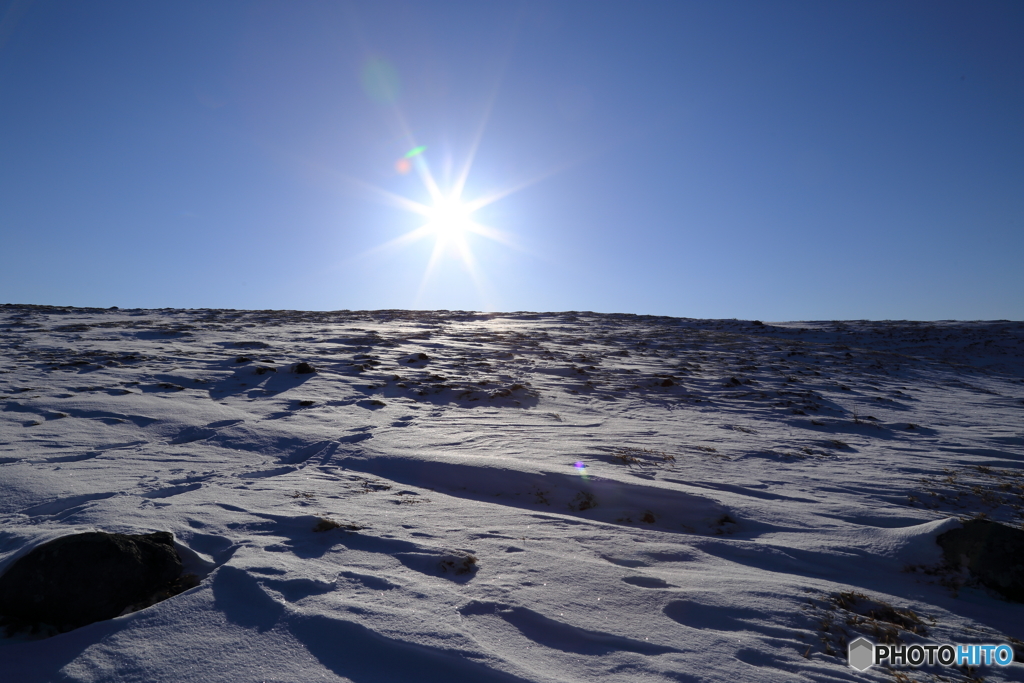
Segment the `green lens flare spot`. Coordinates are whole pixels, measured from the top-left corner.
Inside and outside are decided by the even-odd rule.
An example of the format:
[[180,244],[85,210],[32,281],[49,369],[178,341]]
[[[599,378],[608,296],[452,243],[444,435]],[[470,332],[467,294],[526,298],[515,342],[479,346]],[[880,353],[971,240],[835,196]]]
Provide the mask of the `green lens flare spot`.
[[389,104],[394,103],[399,99],[400,91],[400,80],[396,69],[384,59],[377,58],[370,60],[363,65],[361,77],[363,87],[368,96],[373,100],[379,103]]

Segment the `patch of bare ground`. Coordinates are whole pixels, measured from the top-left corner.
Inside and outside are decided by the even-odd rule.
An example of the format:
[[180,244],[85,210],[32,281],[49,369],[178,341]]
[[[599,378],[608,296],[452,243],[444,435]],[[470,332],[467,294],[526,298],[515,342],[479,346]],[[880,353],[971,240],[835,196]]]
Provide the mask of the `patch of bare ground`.
[[994,519],[1024,529],[1024,471],[1013,469],[1002,469],[981,465],[974,465],[958,468],[943,468],[941,475],[920,479],[921,489],[907,496],[907,502],[910,506],[983,519]]

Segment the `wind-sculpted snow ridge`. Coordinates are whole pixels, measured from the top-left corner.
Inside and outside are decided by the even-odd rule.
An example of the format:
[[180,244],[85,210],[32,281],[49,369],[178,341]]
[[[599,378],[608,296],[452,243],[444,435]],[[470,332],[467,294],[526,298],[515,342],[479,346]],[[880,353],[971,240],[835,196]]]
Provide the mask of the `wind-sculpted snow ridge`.
[[1022,667],[875,669],[861,675],[846,665],[846,643],[860,635],[903,642],[1012,643],[1024,660],[1022,610],[944,564],[935,537],[977,515],[1019,527],[1024,510],[1024,322],[870,321],[769,323],[586,313],[352,312],[86,309],[8,305],[0,307],[0,573],[36,546],[61,536],[91,530],[136,534],[171,530],[186,569],[202,578],[199,586],[150,607],[49,638],[21,631],[0,639],[0,679],[24,682],[65,681],[655,681],[934,680],[1022,681]]

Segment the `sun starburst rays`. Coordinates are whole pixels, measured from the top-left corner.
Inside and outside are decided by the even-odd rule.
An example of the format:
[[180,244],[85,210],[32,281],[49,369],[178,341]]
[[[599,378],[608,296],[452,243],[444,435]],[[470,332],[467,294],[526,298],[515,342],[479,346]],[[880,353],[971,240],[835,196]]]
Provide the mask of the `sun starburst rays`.
[[425,155],[421,153],[426,147],[418,145],[403,117],[398,111],[400,127],[415,153],[406,156],[420,181],[427,197],[424,203],[362,181],[354,181],[378,199],[404,211],[421,216],[425,219],[424,223],[406,233],[354,256],[352,260],[381,255],[408,247],[423,240],[433,238],[433,243],[415,299],[417,303],[421,301],[435,275],[449,271],[441,267],[443,261],[449,260],[457,264],[471,279],[478,295],[488,310],[494,297],[488,295],[489,288],[483,265],[473,253],[473,238],[480,237],[537,258],[544,258],[526,249],[508,232],[480,222],[473,216],[480,210],[563,169],[556,169],[467,200],[464,195],[497,94],[496,86],[487,104],[483,118],[472,138],[469,150],[463,162],[454,164],[450,156],[443,159],[442,170],[443,185],[433,173]]
[[413,230],[361,253],[362,258],[394,251],[433,237],[433,245],[416,293],[416,302],[422,300],[432,280],[441,270],[441,264],[447,257],[455,260],[470,277],[478,294],[485,303],[485,307],[489,307],[488,285],[479,261],[474,255],[471,245],[471,236],[479,236],[520,251],[525,251],[510,234],[495,227],[477,222],[474,213],[524,186],[520,185],[468,201],[463,200],[462,195],[476,151],[475,144],[470,157],[460,169],[450,189],[446,193],[441,187],[424,158],[420,155],[414,160],[417,173],[429,198],[429,205],[364,182],[357,183],[392,206],[423,217],[425,222]]

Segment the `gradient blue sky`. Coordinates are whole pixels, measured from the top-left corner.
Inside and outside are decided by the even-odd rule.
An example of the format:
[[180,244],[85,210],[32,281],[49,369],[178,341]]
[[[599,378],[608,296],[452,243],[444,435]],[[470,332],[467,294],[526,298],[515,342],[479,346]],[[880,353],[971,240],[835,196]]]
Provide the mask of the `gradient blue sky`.
[[[571,310],[758,319],[1024,319],[1024,2],[105,2],[0,2],[0,302],[90,306],[345,309]],[[430,203],[419,174],[397,174],[394,162],[416,144],[428,147],[418,160],[448,188],[479,139],[463,196],[467,200],[519,188],[476,212],[473,218],[506,234],[507,243],[469,234],[476,279],[458,252],[447,248],[426,278],[434,239],[375,250],[423,224],[423,218],[388,201],[386,192]]]

